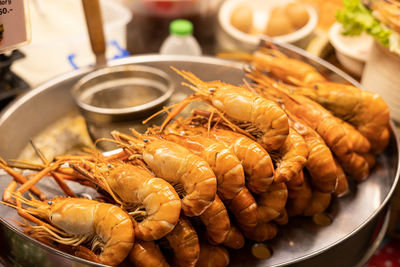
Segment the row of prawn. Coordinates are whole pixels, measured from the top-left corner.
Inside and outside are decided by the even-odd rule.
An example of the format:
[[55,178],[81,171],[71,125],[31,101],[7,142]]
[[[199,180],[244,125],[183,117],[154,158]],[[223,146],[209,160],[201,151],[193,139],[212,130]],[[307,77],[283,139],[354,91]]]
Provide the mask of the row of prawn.
[[[310,66],[269,50],[260,56],[247,56],[256,66],[248,76],[256,83],[240,87],[216,81],[204,82],[189,72],[175,70],[190,82],[195,94],[174,106],[163,126],[150,129],[145,136],[134,132],[132,136],[113,131],[114,142],[124,149],[116,155],[105,157],[97,153],[86,156],[65,156],[36,167],[40,171],[29,180],[2,162],[0,166],[14,176],[16,182],[10,184],[3,197],[7,201],[14,197],[20,215],[42,227],[25,226],[28,232],[38,238],[50,237],[58,242],[79,246],[75,254],[85,258],[109,264],[116,265],[127,257],[136,264],[144,266],[146,259],[163,266],[166,262],[157,244],[165,245],[174,251],[173,265],[212,265],[201,257],[212,255],[215,266],[223,266],[229,263],[229,255],[221,245],[236,249],[243,246],[245,237],[260,242],[273,238],[277,233],[277,225],[287,223],[290,216],[312,216],[320,214],[328,207],[333,196],[340,196],[348,190],[347,176],[360,182],[367,177],[375,161],[375,154],[383,150],[389,141],[387,105],[377,96],[351,86],[329,83]],[[96,232],[84,233],[71,229],[71,225],[79,225],[77,215],[71,216],[68,223],[55,221],[72,210],[67,204],[53,205],[58,199],[48,203],[25,199],[21,195],[28,190],[44,199],[43,194],[33,185],[47,174],[51,174],[67,195],[76,197],[63,180],[68,179],[102,189],[114,205],[109,209],[118,209],[118,216],[126,227],[112,227],[102,218],[94,220],[103,226],[95,226]],[[214,108],[210,111],[195,110],[193,116],[168,124],[187,104],[200,99]],[[292,85],[273,80],[262,73],[268,67],[270,72]],[[108,227],[125,233],[124,238],[115,233],[111,239]],[[23,209],[20,202],[31,205],[37,209]],[[62,203],[70,201],[88,201],[61,197]],[[286,67],[295,65],[297,72],[291,73]],[[131,233],[124,228],[132,228],[132,239],[124,240]],[[211,249],[206,243],[219,246]],[[82,247],[89,243],[91,248]],[[17,182],[23,185],[17,189]],[[198,235],[191,224],[196,226]],[[46,219],[47,223],[36,218]]]
[[[288,189],[284,183],[273,183],[274,173],[271,157],[261,145],[245,136],[224,129],[213,129],[213,138],[197,135],[185,136],[172,133],[129,136],[113,131],[114,139],[124,150],[113,156],[105,157],[98,153],[82,156],[65,156],[56,158],[54,162],[41,165],[19,162],[27,168],[41,170],[31,178],[24,177],[2,162],[0,166],[15,178],[22,186],[16,189],[17,182],[12,182],[3,195],[3,201],[11,202],[13,196],[17,201],[18,214],[39,226],[25,225],[25,231],[35,238],[53,240],[60,244],[77,246],[75,254],[84,258],[116,266],[127,257],[139,267],[156,262],[165,266],[166,262],[155,240],[166,240],[173,252],[173,264],[177,266],[224,266],[229,263],[229,255],[223,246],[211,247],[207,243],[215,246],[220,244],[237,250],[244,245],[244,237],[260,242],[273,238],[277,233],[276,224],[286,224],[288,219],[285,207],[288,196]],[[51,175],[59,184],[69,198],[58,197],[48,202],[24,199],[21,195],[29,190],[43,199],[45,198],[34,185],[46,175]],[[65,179],[97,186],[105,191],[114,205],[77,198],[65,183]],[[294,207],[302,214],[315,214],[323,211],[313,211],[315,205],[310,197],[303,207]],[[308,183],[296,182],[294,190],[310,189]],[[198,227],[197,232],[185,216],[200,219],[191,221]],[[204,127],[189,127],[193,130],[208,132]],[[167,129],[175,132],[180,125],[176,124]],[[34,208],[23,209],[19,202],[27,204]],[[235,216],[236,220],[229,220],[228,209]],[[171,184],[179,188],[182,201]],[[207,240],[200,240],[196,232],[201,236],[207,236]],[[250,188],[256,198],[251,194],[246,185]]]

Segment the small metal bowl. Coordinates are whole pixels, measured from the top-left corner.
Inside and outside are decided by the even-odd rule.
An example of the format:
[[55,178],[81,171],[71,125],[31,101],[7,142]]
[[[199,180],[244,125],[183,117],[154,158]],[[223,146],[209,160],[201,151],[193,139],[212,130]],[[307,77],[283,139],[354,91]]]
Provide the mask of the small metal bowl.
[[[82,114],[86,121],[89,134],[93,140],[104,137],[110,137],[111,130],[118,130],[124,132],[128,132],[131,127],[140,132],[143,132],[149,127],[142,124],[143,120],[158,110],[161,106],[166,104],[174,91],[174,87],[169,76],[164,72],[158,69],[146,66],[138,65],[123,65],[119,66],[108,67],[97,70],[85,76],[78,81],[72,89],[72,95]],[[99,148],[106,149],[116,148],[110,143],[101,142]],[[152,122],[156,124],[162,121],[160,117]]]

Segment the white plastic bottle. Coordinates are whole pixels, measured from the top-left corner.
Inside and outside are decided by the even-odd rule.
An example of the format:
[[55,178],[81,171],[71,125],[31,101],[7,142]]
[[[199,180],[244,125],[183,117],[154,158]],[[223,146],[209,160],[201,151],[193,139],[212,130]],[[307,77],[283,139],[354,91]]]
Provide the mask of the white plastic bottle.
[[160,49],[160,54],[186,55],[193,55],[200,56],[202,53],[201,48],[199,44],[192,34],[193,30],[193,26],[191,22],[187,20],[179,19],[171,22],[170,27],[170,34],[165,40],[162,45]]

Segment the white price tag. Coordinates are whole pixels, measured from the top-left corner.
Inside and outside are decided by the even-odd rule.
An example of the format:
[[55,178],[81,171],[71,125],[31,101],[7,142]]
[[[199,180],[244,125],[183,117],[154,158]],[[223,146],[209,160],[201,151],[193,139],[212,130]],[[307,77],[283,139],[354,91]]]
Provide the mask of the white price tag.
[[30,32],[29,15],[27,7],[27,4],[25,0],[0,0],[0,52],[14,49],[30,41]]

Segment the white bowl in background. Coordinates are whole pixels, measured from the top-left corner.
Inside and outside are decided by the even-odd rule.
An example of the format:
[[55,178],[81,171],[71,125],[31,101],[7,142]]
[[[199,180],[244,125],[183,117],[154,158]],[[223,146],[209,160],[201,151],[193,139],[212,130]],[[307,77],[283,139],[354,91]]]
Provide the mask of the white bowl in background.
[[342,66],[352,73],[360,77],[361,77],[366,62],[373,43],[373,38],[367,34],[363,33],[359,36],[345,36],[341,34],[343,28],[341,24],[336,22],[329,30],[329,39],[331,44],[334,48],[337,57]]
[[[296,1],[290,0],[240,0],[227,0],[221,5],[218,15],[218,25],[219,23],[217,39],[219,50],[226,51],[232,51],[237,50],[250,51],[256,49],[263,35],[253,35],[245,33],[239,30],[231,24],[231,17],[234,10],[240,5],[244,4],[253,10],[253,24],[256,28],[260,23],[260,21],[265,24],[267,23],[269,15],[273,8],[279,5],[287,4]],[[272,38],[279,42],[286,42],[294,44],[297,44],[311,35],[316,27],[318,20],[318,16],[314,7],[304,4],[309,15],[309,20],[303,27],[289,34],[275,37]]]

